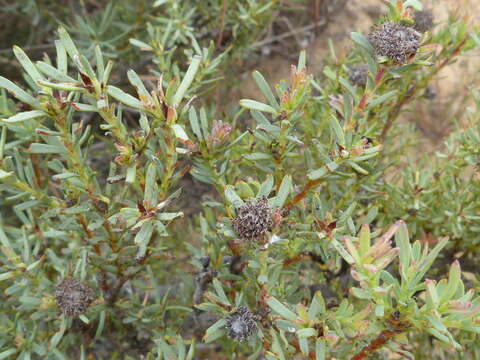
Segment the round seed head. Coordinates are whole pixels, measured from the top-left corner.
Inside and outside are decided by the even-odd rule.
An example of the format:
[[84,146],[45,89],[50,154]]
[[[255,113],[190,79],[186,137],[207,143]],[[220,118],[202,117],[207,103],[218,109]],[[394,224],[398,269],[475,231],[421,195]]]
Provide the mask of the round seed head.
[[368,65],[364,64],[360,64],[362,65],[357,65],[350,68],[349,75],[349,80],[352,84],[363,87],[366,85],[368,74]]
[[75,279],[67,279],[69,278],[63,280],[56,286],[55,297],[57,304],[65,315],[70,317],[83,314],[94,299],[94,295],[92,289],[85,284]]
[[227,331],[228,336],[235,341],[242,342],[258,331],[257,321],[257,317],[248,310],[245,306],[240,306],[237,311],[231,314],[226,317],[226,323],[225,327]]
[[374,49],[377,56],[386,56],[391,60],[397,64],[403,64],[407,62],[407,60],[414,56],[420,46],[421,34],[414,29],[392,22],[388,22],[383,24],[367,36]]
[[434,25],[434,20],[432,12],[429,10],[425,10],[421,11],[416,11],[414,14],[414,19],[415,23],[414,25],[414,29],[422,33],[423,33],[431,29]]
[[238,209],[236,218],[233,221],[234,230],[241,239],[248,240],[256,239],[267,232],[273,226],[272,211],[265,196],[257,200],[251,200],[245,203],[242,207]]

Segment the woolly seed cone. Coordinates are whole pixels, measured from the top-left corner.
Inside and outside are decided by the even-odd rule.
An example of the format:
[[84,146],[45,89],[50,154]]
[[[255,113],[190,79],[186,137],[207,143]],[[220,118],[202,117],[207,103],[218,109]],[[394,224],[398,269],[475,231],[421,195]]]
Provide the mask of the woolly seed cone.
[[429,10],[425,10],[421,11],[416,11],[414,14],[414,19],[415,23],[414,25],[414,29],[422,33],[423,33],[431,29],[434,25],[434,20],[432,12]]
[[258,331],[257,321],[257,317],[248,310],[245,306],[240,306],[237,311],[231,314],[226,317],[226,323],[225,327],[227,331],[228,336],[232,339],[238,342],[243,342]]
[[273,226],[272,214],[273,212],[265,196],[257,200],[251,200],[247,202],[237,211],[237,215],[233,221],[233,224],[235,232],[242,240],[250,240],[257,239],[268,231]]
[[377,56],[386,56],[396,64],[404,64],[415,55],[420,46],[421,34],[413,28],[404,26],[393,22],[388,22],[383,24],[367,36],[375,51]]
[[367,82],[368,72],[368,65],[366,64],[362,64],[351,67],[348,73],[349,77],[349,80],[352,84],[363,87],[365,86]]
[[61,309],[65,316],[71,317],[83,314],[94,299],[94,294],[92,289],[87,285],[79,281],[80,280],[65,278],[56,286],[55,297],[57,304]]

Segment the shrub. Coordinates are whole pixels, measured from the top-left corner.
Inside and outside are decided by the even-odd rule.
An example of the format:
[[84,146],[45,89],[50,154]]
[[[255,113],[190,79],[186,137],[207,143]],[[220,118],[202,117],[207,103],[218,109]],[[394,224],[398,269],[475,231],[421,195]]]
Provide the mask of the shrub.
[[[460,264],[473,269],[478,259],[480,127],[478,121],[480,96],[473,90],[471,96],[476,106],[465,109],[466,121],[452,135],[436,159],[403,162],[416,137],[415,130],[398,121],[401,112],[424,92],[440,70],[480,45],[479,32],[459,14],[451,14],[448,23],[422,35],[414,30],[413,10],[421,11],[419,1],[390,2],[387,14],[369,36],[352,32],[353,49],[343,60],[331,55],[320,76],[309,75],[303,51],[289,78],[272,88],[258,70],[251,74],[265,100],[242,99],[232,113],[216,114],[215,101],[203,91],[221,80],[211,77],[219,67],[232,67],[236,63],[217,48],[200,48],[195,29],[171,29],[173,22],[157,20],[157,25],[147,25],[149,42],[130,37],[130,42],[153,53],[158,76],[154,85],[133,70],[127,70],[128,85],[111,83],[113,64],[100,45],[81,51],[64,27],[59,28],[55,57],[33,62],[19,46],[13,51],[24,72],[24,86],[0,76],[1,97],[0,172],[1,311],[0,359],[108,358],[185,359],[220,358],[297,359],[435,358],[477,358],[479,353],[480,309],[477,274],[461,270]],[[238,19],[260,25],[258,17],[272,19],[274,2],[247,1],[225,17],[224,27],[234,35],[242,29]],[[217,16],[226,2],[212,1],[212,12],[189,12],[190,2],[155,1],[154,6],[169,6],[184,18]],[[200,207],[185,218],[184,188],[195,187],[206,184]],[[366,65],[366,78],[363,84],[349,83],[350,69]],[[185,56],[171,57],[180,38]],[[385,37],[385,31],[403,43],[398,46]],[[233,40],[232,51],[248,52]]]

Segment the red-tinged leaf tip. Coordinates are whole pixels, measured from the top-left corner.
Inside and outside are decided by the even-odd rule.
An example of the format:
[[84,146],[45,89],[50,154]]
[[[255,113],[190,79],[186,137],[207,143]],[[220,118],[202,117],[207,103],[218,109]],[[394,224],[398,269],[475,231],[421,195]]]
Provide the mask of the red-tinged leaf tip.
[[383,67],[381,68],[380,68],[375,77],[375,83],[378,85],[383,77],[385,73],[386,69]]

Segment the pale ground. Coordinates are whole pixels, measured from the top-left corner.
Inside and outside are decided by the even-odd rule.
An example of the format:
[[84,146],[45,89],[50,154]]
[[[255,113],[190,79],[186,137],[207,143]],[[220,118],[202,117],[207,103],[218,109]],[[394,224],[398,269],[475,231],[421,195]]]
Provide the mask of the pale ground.
[[[460,118],[466,106],[464,102],[465,96],[471,87],[477,87],[480,82],[480,57],[478,52],[471,56],[461,58],[458,62],[447,67],[442,71],[432,84],[437,91],[437,97],[431,101],[420,101],[410,106],[414,111],[404,113],[402,120],[413,121],[423,133],[427,141],[426,147],[432,151],[438,148],[452,127],[452,119]],[[350,34],[353,30],[368,33],[373,21],[384,8],[380,0],[348,0],[344,9],[335,16],[320,35],[306,46],[309,73],[316,75],[322,71],[323,59],[329,56],[328,40],[332,39],[338,57],[345,55],[352,45]],[[447,19],[448,10],[458,6],[470,15],[476,16],[476,21],[480,20],[480,0],[427,0],[423,2],[428,8],[433,10],[437,26],[441,26]],[[282,54],[271,57],[257,68],[271,84],[276,84],[281,79],[288,79],[292,59]],[[240,97],[262,99],[250,75],[246,80],[247,86],[243,82]]]

